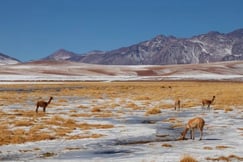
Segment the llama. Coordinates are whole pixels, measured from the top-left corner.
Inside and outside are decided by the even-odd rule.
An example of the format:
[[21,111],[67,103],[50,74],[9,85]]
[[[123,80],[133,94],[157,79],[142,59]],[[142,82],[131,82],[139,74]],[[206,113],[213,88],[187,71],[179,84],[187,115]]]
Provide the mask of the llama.
[[36,113],[38,113],[38,109],[39,107],[43,107],[43,112],[47,111],[46,110],[46,107],[50,104],[52,99],[54,98],[52,97],[51,96],[48,102],[42,100],[37,102],[36,105]]
[[186,136],[188,130],[190,130],[190,138],[194,140],[195,138],[194,131],[195,129],[199,129],[200,133],[200,140],[202,140],[203,132],[203,128],[205,124],[205,122],[203,118],[199,117],[195,117],[195,118],[190,119],[186,125],[185,129],[184,130],[181,134],[181,137],[179,139],[185,140],[185,136]]
[[207,109],[210,109],[210,105],[214,102],[215,98],[215,96],[213,96],[212,100],[207,99],[203,99],[202,102],[202,110],[206,104],[207,105]]
[[175,102],[175,108],[174,106],[175,110],[177,109],[180,110],[181,104],[180,106],[181,102],[178,98]]

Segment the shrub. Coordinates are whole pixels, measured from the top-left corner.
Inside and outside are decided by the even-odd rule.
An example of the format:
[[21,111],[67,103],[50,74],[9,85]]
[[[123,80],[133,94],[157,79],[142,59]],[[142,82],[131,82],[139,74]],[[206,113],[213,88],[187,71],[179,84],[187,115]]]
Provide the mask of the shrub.
[[189,155],[185,155],[181,158],[180,162],[198,162],[196,159]]
[[147,110],[146,115],[153,114],[157,114],[161,113],[161,110],[159,108],[155,107],[156,108],[151,108]]

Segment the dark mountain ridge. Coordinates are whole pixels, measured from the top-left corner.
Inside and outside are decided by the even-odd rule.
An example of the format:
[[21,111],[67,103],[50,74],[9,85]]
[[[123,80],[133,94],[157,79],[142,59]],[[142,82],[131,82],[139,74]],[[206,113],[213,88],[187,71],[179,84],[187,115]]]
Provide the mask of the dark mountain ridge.
[[0,65],[12,64],[16,64],[22,62],[18,60],[19,59],[14,58],[2,53],[0,53]]
[[[192,64],[207,63],[224,61],[243,60],[243,29],[238,29],[228,33],[221,33],[216,31],[212,31],[205,34],[194,36],[190,38],[178,38],[171,36],[159,35],[149,40],[138,43],[130,46],[117,49],[109,51],[102,51],[96,50],[88,52],[83,54],[79,54],[63,49],[58,50],[50,55],[40,60],[47,61],[66,61],[86,63],[92,64],[115,65],[159,65],[182,64]],[[0,53],[0,64],[19,63],[20,61],[16,59]]]
[[[243,60],[243,29],[239,29],[229,33],[221,33],[214,31],[203,34],[189,38],[177,38],[173,36],[169,36],[159,35],[155,37],[150,40],[144,41],[130,46],[117,49],[109,51],[93,51],[83,54],[75,54],[71,52],[62,50],[58,51],[51,55],[54,60],[64,60],[78,62],[95,64],[116,65],[157,65],[180,64],[191,64],[206,63],[224,61]],[[70,57],[63,57],[63,53],[65,53]],[[44,59],[49,61],[50,56]]]

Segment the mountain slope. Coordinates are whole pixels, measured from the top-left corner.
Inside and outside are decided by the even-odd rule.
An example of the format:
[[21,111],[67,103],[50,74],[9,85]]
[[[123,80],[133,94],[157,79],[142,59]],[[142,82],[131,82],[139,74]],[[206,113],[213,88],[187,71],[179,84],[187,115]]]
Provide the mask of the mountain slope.
[[12,64],[16,64],[21,62],[20,61],[14,58],[1,53],[0,54],[0,65]]
[[[58,52],[58,57],[50,56],[44,59],[49,60],[65,60],[77,62],[97,64],[114,65],[158,65],[181,64],[189,64],[206,63],[224,61],[243,60],[243,29],[239,29],[232,32],[226,34],[217,32],[211,32],[189,38],[178,38],[171,36],[158,35],[153,39],[129,46],[110,51],[105,52],[101,51],[94,51],[81,55],[68,52],[68,54],[62,50]],[[66,55],[62,55],[63,52]],[[54,55],[57,55],[55,52]]]
[[71,60],[78,61],[79,57],[78,55],[70,51],[68,51],[64,49],[60,49],[58,50],[52,54],[42,59],[43,60],[48,60],[52,61],[54,60],[59,61],[64,60],[62,61],[67,61]]

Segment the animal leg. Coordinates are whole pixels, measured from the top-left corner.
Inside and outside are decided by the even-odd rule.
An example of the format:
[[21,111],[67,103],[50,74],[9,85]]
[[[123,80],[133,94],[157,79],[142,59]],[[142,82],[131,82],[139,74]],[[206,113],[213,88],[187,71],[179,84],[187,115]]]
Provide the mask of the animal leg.
[[194,140],[195,139],[194,130],[193,128],[192,130],[192,139]]
[[192,139],[192,129],[190,129],[190,139]]
[[200,130],[200,140],[202,140],[203,132],[203,130]]
[[38,110],[39,106],[37,106],[36,109],[36,113],[38,113]]
[[210,105],[209,103],[207,109],[210,110]]

